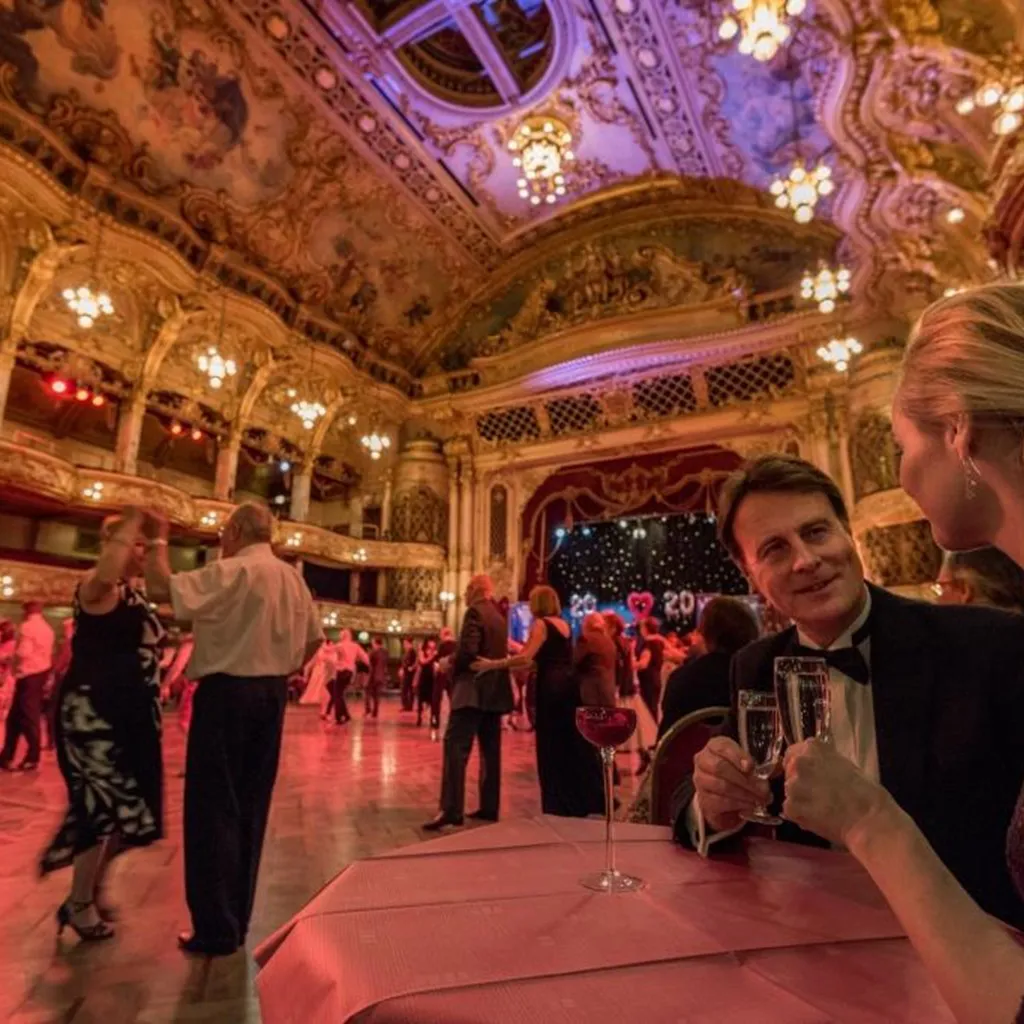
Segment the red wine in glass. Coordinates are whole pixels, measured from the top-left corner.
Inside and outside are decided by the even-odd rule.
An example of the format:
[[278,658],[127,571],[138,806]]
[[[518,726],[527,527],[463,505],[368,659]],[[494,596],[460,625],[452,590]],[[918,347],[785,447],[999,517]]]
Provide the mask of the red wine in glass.
[[613,829],[614,791],[613,775],[615,748],[628,740],[636,730],[637,716],[632,708],[597,706],[584,706],[576,709],[576,727],[587,741],[599,748],[603,765],[606,813],[606,865],[604,871],[586,875],[579,880],[583,886],[594,891],[610,893],[639,891],[645,883],[639,878],[621,873],[615,868]]

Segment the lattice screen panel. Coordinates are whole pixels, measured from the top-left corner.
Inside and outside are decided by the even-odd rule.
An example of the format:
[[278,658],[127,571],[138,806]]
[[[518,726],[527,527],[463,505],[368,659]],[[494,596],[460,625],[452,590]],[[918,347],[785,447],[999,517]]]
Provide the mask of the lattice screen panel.
[[790,357],[784,354],[776,354],[710,368],[706,371],[709,399],[712,406],[723,406],[764,397],[776,397],[787,391],[795,382],[795,367]]
[[863,536],[862,547],[870,577],[881,586],[913,585],[934,581],[941,565],[942,553],[934,542],[929,524],[922,519],[914,522],[867,530]]
[[411,569],[389,569],[386,576],[388,603],[391,607],[401,610],[432,610],[438,607],[443,575],[440,570],[413,568]]
[[448,513],[447,502],[427,487],[419,487],[399,494],[394,503],[391,522],[391,535],[395,540],[407,542],[429,543],[448,546]]
[[697,408],[697,401],[689,375],[674,375],[665,377],[648,379],[637,383],[633,389],[633,397],[636,408],[646,414],[646,418],[657,418],[694,412]]
[[486,413],[477,420],[477,430],[480,437],[485,441],[493,443],[516,443],[539,439],[541,432],[534,409],[528,406],[516,406],[496,411]]
[[855,496],[857,500],[875,493],[896,488],[899,480],[899,463],[890,420],[877,410],[869,410],[860,414],[856,421],[850,441],[850,456]]
[[546,407],[550,421],[552,434],[556,436],[587,432],[600,426],[602,414],[602,409],[596,398],[589,394],[583,394],[553,400],[547,403]]

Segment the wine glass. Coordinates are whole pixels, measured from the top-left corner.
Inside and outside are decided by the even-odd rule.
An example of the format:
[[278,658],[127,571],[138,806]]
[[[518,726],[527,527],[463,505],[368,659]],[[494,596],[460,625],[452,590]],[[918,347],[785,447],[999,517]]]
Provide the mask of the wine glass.
[[600,892],[628,892],[640,890],[644,884],[641,879],[620,873],[615,866],[613,832],[614,784],[613,775],[615,749],[632,737],[637,725],[636,713],[631,707],[583,706],[576,709],[576,727],[586,740],[599,748],[603,765],[606,812],[606,865],[604,871],[586,875],[579,880],[584,887]]
[[[783,744],[778,702],[774,693],[760,691],[742,690],[738,694],[738,726],[741,745],[754,762],[754,777],[767,781],[772,776],[779,763]],[[766,805],[762,805],[743,817],[748,822],[774,826],[782,824],[782,819],[770,814]]]
[[831,738],[830,678],[828,663],[823,657],[778,657],[774,663],[774,687],[780,713],[781,727],[787,744],[792,745],[814,737],[827,743]]

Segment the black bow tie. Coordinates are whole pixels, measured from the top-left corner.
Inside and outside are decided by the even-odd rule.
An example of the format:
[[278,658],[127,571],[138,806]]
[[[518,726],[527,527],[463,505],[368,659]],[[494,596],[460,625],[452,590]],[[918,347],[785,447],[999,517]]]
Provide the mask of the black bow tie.
[[796,643],[792,650],[793,656],[824,659],[830,667],[839,671],[848,677],[863,685],[870,684],[870,670],[867,662],[857,645],[833,650],[824,650],[812,648]]

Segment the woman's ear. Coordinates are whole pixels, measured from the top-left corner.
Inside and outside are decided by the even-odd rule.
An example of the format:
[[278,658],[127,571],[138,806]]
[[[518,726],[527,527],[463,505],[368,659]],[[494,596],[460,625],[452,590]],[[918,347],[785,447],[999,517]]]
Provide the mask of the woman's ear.
[[949,418],[946,423],[945,436],[947,443],[954,449],[960,460],[964,462],[973,457],[975,449],[975,433],[973,421],[971,415],[965,411]]

